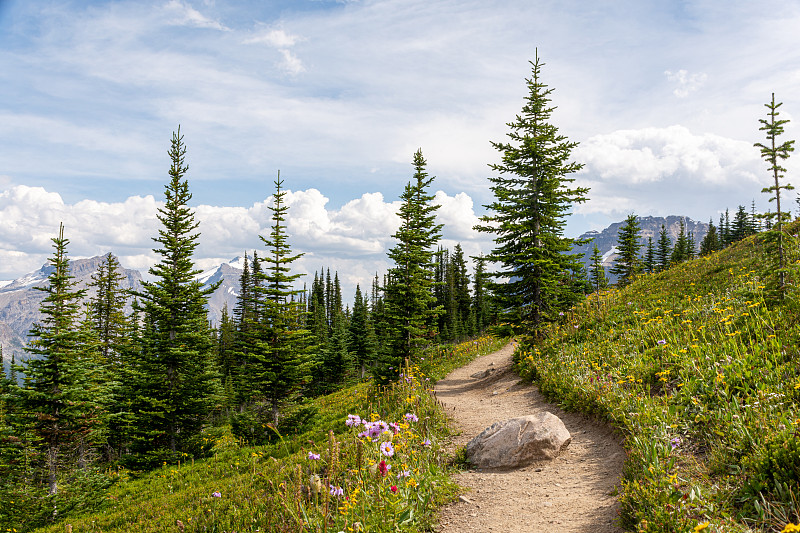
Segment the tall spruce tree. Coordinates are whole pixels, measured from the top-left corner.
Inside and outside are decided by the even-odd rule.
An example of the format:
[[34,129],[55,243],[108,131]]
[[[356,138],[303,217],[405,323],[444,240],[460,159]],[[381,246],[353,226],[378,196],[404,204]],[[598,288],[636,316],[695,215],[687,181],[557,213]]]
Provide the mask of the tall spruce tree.
[[153,250],[161,259],[148,270],[154,281],[143,282],[143,290],[135,295],[142,300],[144,313],[141,352],[135,363],[138,380],[136,387],[137,426],[139,430],[134,448],[139,460],[146,464],[177,460],[181,453],[198,451],[200,432],[209,419],[219,388],[218,376],[214,366],[214,344],[210,334],[205,306],[208,298],[219,284],[204,288],[195,277],[202,272],[194,267],[193,256],[200,236],[193,210],[187,205],[192,197],[185,177],[188,167],[185,163],[186,149],[179,129],[171,138],[169,180],[165,188],[165,205],[157,210],[161,226],[157,236],[152,239],[160,246]]
[[662,224],[656,246],[656,272],[660,272],[666,270],[669,266],[671,250],[672,244],[665,226],[666,225]]
[[296,298],[303,292],[292,285],[303,275],[298,273],[292,273],[292,264],[304,254],[300,253],[293,255],[286,230],[286,219],[288,207],[285,203],[286,191],[282,189],[283,182],[278,173],[272,203],[269,207],[272,214],[272,223],[268,237],[259,236],[268,250],[262,261],[266,264],[263,272],[254,273],[262,280],[255,290],[263,294],[263,309],[256,323],[251,354],[254,361],[252,379],[257,385],[259,393],[266,401],[271,411],[273,424],[278,424],[281,408],[301,386],[310,381],[314,364],[311,356],[310,333],[306,328],[305,307]]
[[768,163],[774,182],[770,187],[763,188],[761,192],[771,194],[770,202],[776,200],[776,212],[765,215],[768,223],[775,219],[774,227],[776,232],[769,237],[777,243],[778,263],[778,288],[782,293],[785,288],[786,266],[784,243],[786,238],[783,231],[783,222],[790,220],[790,212],[783,212],[781,206],[781,191],[794,189],[790,184],[782,184],[780,180],[784,177],[786,170],[782,165],[782,161],[786,160],[794,149],[794,140],[779,141],[779,139],[784,133],[784,125],[788,123],[789,119],[778,119],[779,114],[778,109],[783,103],[776,103],[774,93],[772,93],[771,102],[764,105],[768,108],[767,118],[758,120],[763,125],[758,130],[766,132],[767,144],[757,143],[754,146],[760,149],[762,158]]
[[656,272],[656,267],[655,248],[653,242],[652,237],[648,237],[648,241],[645,250],[643,261],[643,265],[644,271],[648,273],[652,273]]
[[609,272],[617,277],[617,286],[623,286],[630,284],[633,280],[642,270],[642,266],[639,254],[641,246],[638,235],[640,229],[637,215],[632,214],[627,217],[625,222],[619,231],[617,239],[618,256],[611,268]]
[[390,333],[389,347],[377,369],[376,375],[382,382],[393,379],[398,375],[403,359],[415,359],[426,344],[433,342],[437,333],[436,320],[441,311],[435,304],[433,289],[434,264],[433,259],[434,249],[441,235],[442,224],[436,224],[436,210],[440,206],[433,204],[434,196],[428,192],[434,178],[429,176],[425,169],[427,163],[420,148],[413,156],[414,173],[413,180],[407,184],[401,197],[402,204],[398,213],[402,224],[393,236],[398,242],[387,254],[395,265],[389,270],[388,283],[384,284],[387,328]]
[[700,249],[700,256],[706,256],[720,249],[719,239],[716,226],[714,226],[713,222],[710,218],[708,231],[701,242]]
[[494,285],[494,293],[501,299],[503,308],[515,310],[515,316],[509,318],[518,327],[529,324],[535,331],[551,312],[556,312],[560,306],[576,302],[583,295],[571,294],[570,273],[576,271],[581,256],[569,252],[577,241],[564,236],[565,220],[574,204],[586,201],[588,189],[571,185],[575,180],[569,176],[583,168],[581,164],[570,161],[571,153],[578,143],[568,141],[549,120],[555,108],[550,106],[550,96],[553,89],[542,83],[541,72],[543,65],[537,51],[530,78],[526,80],[528,91],[521,114],[509,123],[508,142],[492,142],[492,146],[502,154],[502,163],[489,165],[498,175],[490,178],[495,201],[486,206],[490,213],[480,218],[483,224],[476,226],[477,231],[494,233],[495,248],[486,258],[500,265],[494,277],[508,282]]
[[81,303],[86,291],[76,289],[76,282],[71,274],[67,252],[68,241],[64,236],[64,228],[62,223],[57,237],[53,238],[54,254],[48,261],[52,269],[46,286],[35,288],[46,293],[39,310],[43,320],[33,325],[29,333],[32,339],[26,350],[33,356],[24,364],[25,388],[15,388],[19,397],[20,411],[37,440],[35,445],[41,452],[38,456],[41,460],[49,494],[57,494],[60,475],[65,465],[76,459],[66,454],[76,450],[81,439],[85,438],[83,419],[100,409],[100,399],[88,389],[87,379],[97,362],[96,354],[87,353],[87,347],[97,347],[86,338],[86,331],[78,325]]
[[608,281],[602,261],[602,256],[598,247],[596,244],[594,244],[592,254],[590,258],[589,274],[589,278],[594,292],[598,293],[608,286]]
[[682,218],[679,222],[679,233],[674,246],[670,260],[671,264],[676,264],[685,261],[689,259],[689,243],[686,232],[686,226],[684,221]]
[[359,285],[357,283],[353,307],[352,316],[349,325],[349,350],[353,355],[356,364],[360,370],[360,376],[363,380],[366,374],[367,367],[371,366],[374,362],[377,348],[375,340],[375,334],[369,315],[368,302],[363,296]]

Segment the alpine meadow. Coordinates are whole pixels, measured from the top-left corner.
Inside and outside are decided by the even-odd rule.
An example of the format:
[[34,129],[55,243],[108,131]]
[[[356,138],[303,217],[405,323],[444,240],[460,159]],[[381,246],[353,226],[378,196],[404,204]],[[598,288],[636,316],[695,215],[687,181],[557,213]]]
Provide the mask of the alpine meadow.
[[[0,531],[19,532],[354,532],[453,531],[440,522],[442,507],[471,501],[452,476],[471,468],[464,447],[452,444],[458,429],[433,388],[452,371],[511,344],[516,387],[536,388],[552,403],[613,429],[627,452],[614,494],[615,530],[645,532],[800,532],[800,222],[791,209],[790,114],[771,93],[751,138],[763,160],[763,176],[770,209],[763,214],[738,204],[736,214],[711,212],[701,239],[683,215],[672,234],[665,224],[645,235],[643,213],[627,212],[608,251],[589,238],[568,237],[568,220],[592,198],[579,145],[556,126],[558,94],[547,82],[550,72],[536,49],[529,66],[521,110],[506,123],[506,138],[487,142],[499,159],[488,164],[490,197],[472,230],[491,238],[491,248],[471,256],[463,242],[445,239],[447,221],[422,147],[407,154],[407,181],[397,184],[396,223],[385,256],[388,268],[356,285],[351,297],[341,284],[345,273],[324,265],[313,274],[300,268],[307,251],[292,241],[292,174],[275,169],[265,231],[252,233],[232,306],[223,308],[218,322],[209,318],[209,302],[220,283],[202,284],[198,257],[204,238],[199,206],[193,202],[192,153],[178,125],[166,145],[169,164],[151,247],[156,259],[138,290],[124,289],[119,256],[108,252],[87,286],[78,285],[70,266],[71,227],[58,223],[36,323],[30,330],[27,345],[0,379]],[[493,403],[504,391],[497,389],[484,400]],[[287,58],[294,43],[281,42]]]

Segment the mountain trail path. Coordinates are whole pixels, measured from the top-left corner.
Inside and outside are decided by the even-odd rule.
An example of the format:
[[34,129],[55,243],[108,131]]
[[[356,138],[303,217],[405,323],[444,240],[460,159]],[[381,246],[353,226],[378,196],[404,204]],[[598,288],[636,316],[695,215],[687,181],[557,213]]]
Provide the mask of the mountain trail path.
[[[512,368],[512,354],[515,347],[513,343],[493,353],[478,358],[471,363],[452,372],[435,386],[436,396],[443,404],[457,431],[451,444],[455,448],[464,445],[486,428],[495,422],[548,410],[562,420],[572,436],[571,442],[556,459],[510,470],[467,470],[455,475],[456,483],[468,489],[458,501],[442,508],[436,532],[554,532],[609,533],[622,531],[617,525],[618,504],[615,497],[625,456],[620,440],[609,427],[584,415],[566,412],[555,405],[547,402],[535,386],[522,381]],[[470,377],[493,367],[492,372],[485,378]]]

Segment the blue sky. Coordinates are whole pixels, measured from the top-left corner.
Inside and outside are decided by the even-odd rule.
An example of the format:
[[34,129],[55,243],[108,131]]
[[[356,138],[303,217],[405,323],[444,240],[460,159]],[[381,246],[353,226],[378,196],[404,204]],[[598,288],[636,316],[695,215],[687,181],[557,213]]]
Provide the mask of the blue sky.
[[[787,119],[800,114],[800,2],[796,1],[449,1],[419,0],[297,1],[150,0],[128,1],[0,1],[0,262],[0,279],[11,279],[39,267],[50,253],[50,240],[63,219],[75,258],[114,251],[126,267],[145,268],[153,261],[151,236],[157,231],[155,213],[167,178],[169,138],[180,123],[188,149],[189,179],[203,234],[197,262],[204,268],[261,245],[257,236],[268,224],[265,208],[278,168],[292,193],[293,245],[307,254],[300,267],[309,273],[325,265],[340,270],[350,286],[384,268],[399,193],[411,174],[414,150],[423,149],[447,226],[445,245],[462,242],[468,253],[488,252],[491,241],[469,229],[490,200],[488,164],[499,160],[489,141],[503,140],[508,123],[520,109],[536,48],[545,63],[542,79],[555,89],[553,121],[569,139],[580,143],[573,157],[586,165],[577,180],[592,189],[589,202],[577,208],[567,227],[571,237],[628,215],[684,215],[703,220],[753,200],[765,211],[768,174],[752,144],[763,140],[757,126],[773,90]],[[790,183],[800,169],[799,154],[788,162]],[[787,129],[787,138],[798,138],[794,120]]]

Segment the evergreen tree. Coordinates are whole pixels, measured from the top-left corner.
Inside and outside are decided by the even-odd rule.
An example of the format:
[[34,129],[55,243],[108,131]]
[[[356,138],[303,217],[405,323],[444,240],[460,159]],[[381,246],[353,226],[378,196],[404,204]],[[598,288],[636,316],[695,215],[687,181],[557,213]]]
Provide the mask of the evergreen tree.
[[262,282],[256,289],[263,294],[263,311],[257,322],[251,355],[254,360],[252,379],[271,410],[273,423],[278,424],[281,406],[312,377],[313,363],[310,351],[310,333],[305,327],[306,322],[301,303],[293,299],[303,291],[293,288],[293,284],[302,274],[291,274],[291,264],[302,256],[302,252],[293,256],[286,231],[286,216],[288,209],[284,202],[285,192],[282,188],[283,181],[279,178],[274,182],[276,190],[273,196],[273,204],[269,208],[272,213],[272,224],[268,237],[259,236],[268,249],[263,261],[266,265],[263,274],[259,273]]
[[595,243],[593,249],[590,259],[589,278],[592,285],[593,291],[598,293],[608,286],[608,281],[602,261],[602,256],[599,249]]
[[502,307],[516,311],[518,318],[512,319],[518,327],[528,323],[535,331],[551,312],[557,312],[559,305],[569,305],[583,296],[569,293],[571,285],[564,280],[578,267],[579,255],[569,253],[576,241],[564,236],[565,219],[573,204],[586,201],[587,188],[570,186],[575,180],[570,175],[580,170],[582,165],[568,160],[577,143],[567,141],[549,121],[554,108],[549,105],[552,89],[541,82],[542,63],[537,52],[530,79],[526,79],[528,91],[522,111],[509,125],[508,142],[492,142],[492,146],[502,153],[502,163],[490,167],[500,175],[490,178],[495,201],[487,206],[491,213],[481,217],[482,225],[476,226],[477,231],[495,233],[495,247],[486,258],[501,265],[495,276],[508,282],[494,286],[496,295],[502,299]]
[[486,270],[486,261],[482,254],[474,258],[473,300],[472,303],[472,313],[474,317],[476,332],[481,332],[485,330],[491,322],[489,296],[487,293],[487,283],[489,279]]
[[360,368],[360,376],[363,380],[365,376],[367,367],[373,365],[376,355],[376,346],[374,329],[370,320],[368,307],[366,299],[364,299],[359,285],[357,284],[351,320],[349,326],[349,351],[353,354],[356,365]]
[[108,461],[115,459],[127,443],[132,417],[129,407],[130,393],[128,382],[130,375],[128,356],[133,350],[131,324],[125,314],[125,308],[130,294],[121,287],[124,277],[121,272],[119,262],[114,255],[109,252],[93,276],[89,286],[95,293],[89,302],[87,316],[99,344],[99,352],[102,357],[101,364],[105,366],[106,373],[107,401],[104,407],[108,417],[105,456]]
[[455,306],[461,330],[458,334],[461,338],[475,334],[469,329],[470,319],[471,300],[470,289],[470,281],[466,263],[461,245],[458,242],[455,246],[451,261],[453,272]]
[[648,242],[646,248],[644,257],[643,266],[644,270],[648,273],[652,273],[656,272],[657,264],[656,266],[655,250],[653,242],[652,237],[648,237]]
[[143,282],[143,291],[135,294],[143,301],[145,323],[142,334],[142,350],[135,364],[139,381],[136,385],[137,427],[139,431],[135,448],[139,459],[150,464],[178,459],[179,453],[197,451],[200,431],[209,418],[218,388],[218,376],[214,368],[214,347],[208,325],[205,306],[209,295],[217,288],[218,284],[204,289],[195,276],[202,272],[194,268],[193,257],[199,236],[193,210],[187,206],[192,197],[185,175],[188,169],[185,163],[186,148],[179,128],[171,139],[169,181],[165,188],[166,205],[158,210],[158,218],[162,226],[154,240],[160,246],[153,250],[160,258],[159,262],[148,270],[154,281]]
[[398,213],[402,223],[393,237],[398,241],[388,254],[394,265],[389,272],[389,281],[384,287],[386,302],[386,319],[390,334],[389,347],[376,376],[381,380],[394,379],[403,360],[416,358],[424,346],[435,338],[437,317],[441,310],[435,306],[433,290],[433,248],[440,238],[442,225],[435,222],[435,213],[439,206],[432,204],[434,197],[428,190],[434,178],[429,177],[425,169],[426,162],[420,149],[414,154],[413,163],[415,171],[413,181],[407,184],[401,198],[402,203]]
[[[52,239],[55,253],[48,261],[52,268],[47,285],[34,288],[45,293],[39,309],[43,321],[33,324],[29,334],[32,339],[26,350],[32,355],[24,366],[25,388],[16,388],[21,412],[37,440],[35,446],[40,450],[49,494],[57,494],[60,474],[69,459],[75,459],[74,453],[81,441],[87,439],[87,417],[91,417],[99,411],[101,398],[94,394],[94,387],[88,386],[87,380],[93,373],[92,365],[97,361],[96,355],[87,351],[87,346],[97,348],[87,337],[87,331],[79,326],[79,310],[86,290],[77,290],[70,271],[67,249],[69,242],[64,236],[64,226],[60,225],[58,237]],[[73,457],[66,456],[73,451]]]
[[659,272],[666,270],[669,266],[671,250],[672,244],[664,224],[662,224],[657,243],[656,254],[656,271]]
[[640,273],[642,269],[641,261],[639,257],[639,252],[641,245],[638,235],[640,229],[637,215],[631,214],[626,219],[624,225],[620,228],[617,241],[618,256],[611,268],[610,273],[617,277],[617,285],[622,286],[630,284],[636,275]]
[[679,232],[671,257],[671,264],[676,264],[688,260],[689,256],[689,242],[686,233],[686,228],[684,220],[682,218],[679,222]]
[[700,256],[706,256],[720,249],[720,245],[716,227],[714,225],[712,220],[710,218],[708,231],[701,242],[700,251]]
[[774,239],[777,243],[779,291],[783,291],[785,287],[785,259],[783,223],[790,219],[790,213],[781,211],[781,190],[791,190],[795,188],[788,184],[781,184],[780,179],[784,177],[786,170],[781,164],[794,150],[794,139],[780,142],[779,138],[784,132],[784,125],[788,123],[789,119],[778,119],[779,113],[778,109],[783,103],[776,103],[774,93],[772,93],[771,102],[764,106],[768,108],[767,119],[758,120],[763,125],[758,130],[766,132],[767,144],[757,143],[754,146],[760,149],[762,158],[768,163],[775,183],[761,192],[773,195],[769,201],[776,200],[776,212],[767,214],[767,221],[775,220],[775,234]]
[[733,221],[732,228],[731,242],[737,242],[754,233],[751,227],[750,218],[743,205],[739,205]]

